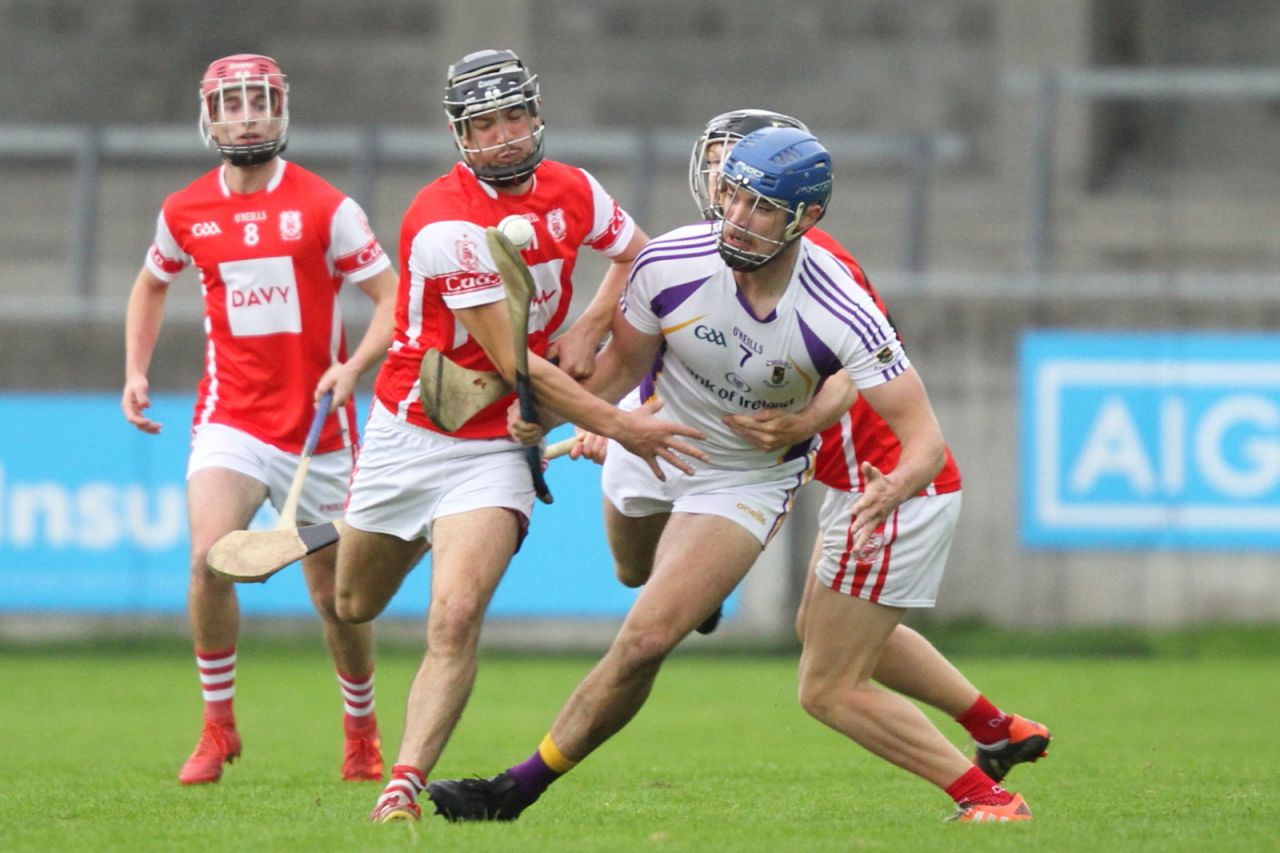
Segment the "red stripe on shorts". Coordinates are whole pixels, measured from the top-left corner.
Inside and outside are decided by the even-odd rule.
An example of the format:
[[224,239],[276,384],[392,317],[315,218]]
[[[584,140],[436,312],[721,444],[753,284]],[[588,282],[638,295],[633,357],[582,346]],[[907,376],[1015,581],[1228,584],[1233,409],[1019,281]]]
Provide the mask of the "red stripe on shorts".
[[899,514],[896,508],[893,513],[892,524],[892,532],[883,546],[883,556],[881,562],[881,569],[869,600],[873,602],[878,602],[890,570],[891,554],[892,546],[898,536],[898,528]]

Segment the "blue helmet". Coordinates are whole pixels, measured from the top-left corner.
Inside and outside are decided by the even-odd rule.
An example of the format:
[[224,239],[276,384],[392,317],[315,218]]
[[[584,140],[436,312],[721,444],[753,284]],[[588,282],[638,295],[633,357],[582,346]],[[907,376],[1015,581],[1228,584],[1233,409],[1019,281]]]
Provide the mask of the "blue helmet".
[[784,114],[762,109],[740,109],[719,114],[708,121],[692,152],[689,170],[690,188],[696,203],[704,218],[710,220],[718,217],[715,193],[720,171],[720,162],[734,144],[752,131],[765,127],[792,127],[807,131],[807,127],[798,119]]
[[735,269],[751,270],[763,265],[801,236],[803,232],[800,222],[806,210],[814,206],[820,209],[819,218],[825,214],[833,188],[832,159],[823,145],[809,132],[793,127],[765,127],[749,133],[734,145],[722,167],[722,191],[729,193],[749,192],[759,199],[787,212],[786,225],[780,241],[761,235],[752,235],[775,246],[770,252],[757,252],[726,244],[724,231],[726,227],[737,228],[722,221],[720,228],[719,251],[726,262]]

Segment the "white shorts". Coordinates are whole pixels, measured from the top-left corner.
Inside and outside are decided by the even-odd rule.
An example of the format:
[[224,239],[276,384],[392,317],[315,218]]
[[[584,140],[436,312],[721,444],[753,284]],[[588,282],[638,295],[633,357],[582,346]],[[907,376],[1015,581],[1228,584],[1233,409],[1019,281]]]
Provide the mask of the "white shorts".
[[676,512],[717,515],[734,522],[750,531],[764,546],[781,526],[793,504],[795,493],[812,475],[811,454],[769,468],[742,470],[696,467],[692,477],[664,463],[659,462],[667,478],[665,482],[658,480],[644,461],[611,439],[606,455],[601,480],[602,493],[623,516],[636,517]]
[[507,439],[457,439],[400,421],[380,403],[375,401],[365,430],[363,446],[352,479],[345,521],[359,530],[390,534],[408,542],[424,536],[430,542],[432,524],[436,518],[488,507],[509,508],[522,517],[522,532],[531,514],[534,498],[532,478],[520,446]]
[[851,510],[860,495],[832,489],[822,504],[819,519],[822,553],[816,568],[818,581],[833,590],[889,606],[905,608],[933,607],[961,508],[961,492],[913,497],[899,506],[878,532],[883,538],[883,545],[872,554],[869,560],[857,560],[851,553]]
[[[268,500],[278,511],[282,508],[300,461],[300,456],[279,449],[235,428],[220,424],[208,423],[197,427],[194,432],[187,470],[188,479],[197,470],[216,467],[233,470],[265,484],[268,489]],[[350,448],[312,456],[297,510],[298,521],[303,524],[322,522],[340,518],[344,507],[354,454]]]

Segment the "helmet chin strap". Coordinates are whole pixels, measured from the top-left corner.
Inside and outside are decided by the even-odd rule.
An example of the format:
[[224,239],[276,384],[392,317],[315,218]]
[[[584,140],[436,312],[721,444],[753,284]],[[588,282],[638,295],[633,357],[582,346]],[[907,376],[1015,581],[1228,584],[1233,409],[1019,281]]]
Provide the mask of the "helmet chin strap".
[[276,141],[240,146],[230,145],[217,145],[218,150],[224,161],[231,165],[239,167],[249,167],[263,164],[268,162],[285,151],[288,141]]

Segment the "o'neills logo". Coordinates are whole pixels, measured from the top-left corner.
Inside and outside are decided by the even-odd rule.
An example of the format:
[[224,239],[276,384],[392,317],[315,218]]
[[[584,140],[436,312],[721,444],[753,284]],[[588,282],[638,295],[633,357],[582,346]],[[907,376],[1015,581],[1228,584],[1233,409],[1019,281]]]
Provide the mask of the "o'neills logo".
[[764,525],[765,519],[764,514],[758,510],[743,503],[737,503],[736,508],[749,516],[759,523]]
[[439,278],[442,293],[456,294],[475,290],[502,286],[501,278],[499,274],[491,272],[473,272],[466,271],[448,274]]

